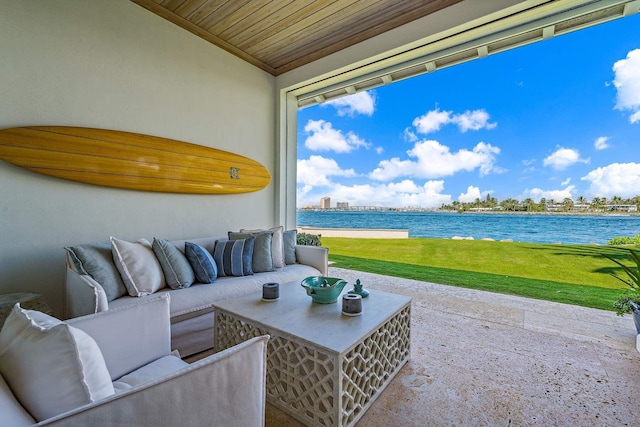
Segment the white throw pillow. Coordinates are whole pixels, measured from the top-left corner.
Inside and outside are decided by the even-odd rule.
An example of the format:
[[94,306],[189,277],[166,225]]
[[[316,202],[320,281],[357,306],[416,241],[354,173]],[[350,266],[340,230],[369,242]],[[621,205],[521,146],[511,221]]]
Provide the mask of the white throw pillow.
[[114,389],[103,356],[96,342],[88,334],[61,321],[38,311],[24,310],[17,303],[8,317],[0,334],[0,372],[18,400],[38,422],[114,394]]
[[282,268],[286,266],[284,259],[283,226],[278,226],[266,230],[260,229],[253,230],[245,229],[240,230],[241,233],[257,233],[265,231],[273,231],[272,246],[272,259],[274,268]]
[[141,239],[136,242],[129,242],[112,237],[110,237],[114,262],[127,288],[129,295],[137,297],[149,295],[165,287],[166,284],[162,268],[153,251],[151,243],[145,239]]

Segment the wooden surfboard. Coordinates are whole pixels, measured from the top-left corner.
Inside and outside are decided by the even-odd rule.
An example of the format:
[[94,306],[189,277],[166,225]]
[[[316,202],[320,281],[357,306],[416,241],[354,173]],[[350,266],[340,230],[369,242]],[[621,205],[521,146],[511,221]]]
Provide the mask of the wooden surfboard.
[[10,163],[39,173],[69,180],[104,186],[145,191],[205,194],[230,194],[251,192],[261,190],[269,184],[271,176],[263,165],[249,158],[224,151],[185,142],[140,134],[102,129],[54,126],[11,128],[0,130],[0,158]]

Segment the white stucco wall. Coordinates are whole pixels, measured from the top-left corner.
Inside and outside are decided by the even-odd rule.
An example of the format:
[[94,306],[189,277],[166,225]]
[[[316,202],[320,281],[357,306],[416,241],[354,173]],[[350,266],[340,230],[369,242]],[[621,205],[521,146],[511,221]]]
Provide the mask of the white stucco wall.
[[[115,129],[165,137],[217,148],[248,156],[262,163],[275,176],[275,78],[126,0],[0,0],[0,128],[31,125],[65,125]],[[64,246],[106,239],[112,234],[124,239],[153,238],[182,238],[226,234],[227,230],[275,225],[273,181],[264,191],[242,195],[181,195],[120,190],[65,181],[33,173],[0,161],[0,293],[19,292],[40,292],[59,315],[63,310]]]

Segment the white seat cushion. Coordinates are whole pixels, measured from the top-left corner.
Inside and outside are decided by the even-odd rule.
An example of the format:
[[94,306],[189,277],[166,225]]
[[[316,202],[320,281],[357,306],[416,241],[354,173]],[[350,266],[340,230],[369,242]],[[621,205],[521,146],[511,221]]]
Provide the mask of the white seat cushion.
[[152,381],[179,370],[189,365],[178,357],[172,355],[168,355],[154,361],[122,377],[113,383],[114,389],[116,393],[120,393],[148,382]]
[[22,310],[17,303],[6,320],[0,335],[0,372],[18,400],[38,422],[114,394],[112,382],[103,357],[95,341],[88,334],[61,321],[38,311]]
[[0,413],[2,416],[2,421],[3,425],[15,427],[28,426],[35,424],[35,421],[16,399],[3,377],[0,374]]

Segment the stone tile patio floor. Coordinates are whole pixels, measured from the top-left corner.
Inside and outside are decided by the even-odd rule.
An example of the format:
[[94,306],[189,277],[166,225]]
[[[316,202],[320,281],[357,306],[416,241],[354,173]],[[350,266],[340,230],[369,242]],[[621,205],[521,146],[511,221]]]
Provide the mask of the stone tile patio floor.
[[[344,278],[352,284],[358,277],[367,289],[374,291],[370,297],[375,299],[375,289],[412,296],[412,344],[411,361],[404,367],[357,424],[358,427],[399,426],[640,426],[640,354],[635,350],[636,334],[631,316],[619,317],[611,312],[568,305],[334,268],[330,268],[329,276]],[[303,425],[271,405],[267,405],[266,427]]]

